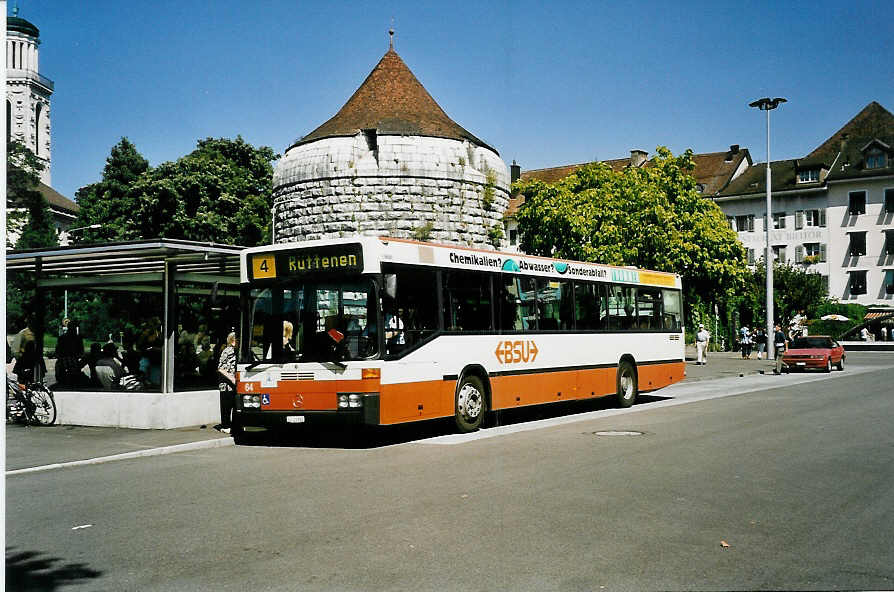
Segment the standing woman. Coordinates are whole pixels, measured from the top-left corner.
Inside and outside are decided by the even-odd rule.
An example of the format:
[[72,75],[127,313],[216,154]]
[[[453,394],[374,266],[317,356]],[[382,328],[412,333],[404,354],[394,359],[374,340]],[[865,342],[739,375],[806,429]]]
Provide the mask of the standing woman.
[[236,359],[236,332],[230,332],[226,340],[227,346],[222,350],[218,364],[220,399],[221,423],[219,428],[222,433],[230,433],[231,427],[231,419],[234,407]]

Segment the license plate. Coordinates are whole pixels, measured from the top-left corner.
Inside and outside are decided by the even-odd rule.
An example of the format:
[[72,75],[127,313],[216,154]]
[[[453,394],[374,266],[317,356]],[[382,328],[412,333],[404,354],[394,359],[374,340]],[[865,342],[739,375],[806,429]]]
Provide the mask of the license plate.
[[806,364],[806,362],[797,362],[796,365],[799,366],[805,366]]
[[286,422],[289,423],[304,423],[305,421],[305,417],[303,416],[287,416],[286,418]]

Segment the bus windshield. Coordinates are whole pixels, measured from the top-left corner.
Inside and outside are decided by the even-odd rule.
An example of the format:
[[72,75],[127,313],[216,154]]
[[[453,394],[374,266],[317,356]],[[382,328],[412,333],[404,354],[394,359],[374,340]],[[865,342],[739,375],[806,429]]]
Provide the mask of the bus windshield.
[[350,281],[298,281],[250,291],[250,341],[245,362],[269,362],[273,363],[356,360],[376,357],[379,352],[379,335],[377,331],[376,288],[372,278],[360,278]]

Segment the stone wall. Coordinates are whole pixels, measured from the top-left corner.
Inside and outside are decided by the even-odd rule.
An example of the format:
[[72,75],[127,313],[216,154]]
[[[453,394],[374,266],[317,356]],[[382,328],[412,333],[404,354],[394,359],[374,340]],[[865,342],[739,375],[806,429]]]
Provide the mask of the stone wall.
[[508,204],[509,179],[506,166],[494,151],[471,143],[448,139],[408,136],[380,136],[372,138],[361,133],[351,137],[329,138],[291,148],[277,166],[274,176],[274,242],[288,242],[355,235],[379,236],[384,235],[481,246],[494,246],[500,244],[495,230],[502,231],[502,215]]

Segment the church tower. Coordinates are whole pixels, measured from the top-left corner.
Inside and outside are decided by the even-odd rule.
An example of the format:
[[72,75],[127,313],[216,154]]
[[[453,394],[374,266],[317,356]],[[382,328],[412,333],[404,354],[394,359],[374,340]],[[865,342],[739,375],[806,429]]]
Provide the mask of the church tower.
[[50,98],[54,89],[54,83],[39,73],[39,30],[36,26],[24,19],[17,16],[18,10],[14,8],[13,15],[7,19],[7,38],[6,57],[7,79],[7,102],[6,109],[8,141],[14,139],[21,142],[35,153],[46,166],[40,177],[41,183],[51,186],[50,166],[51,162],[51,137]]

